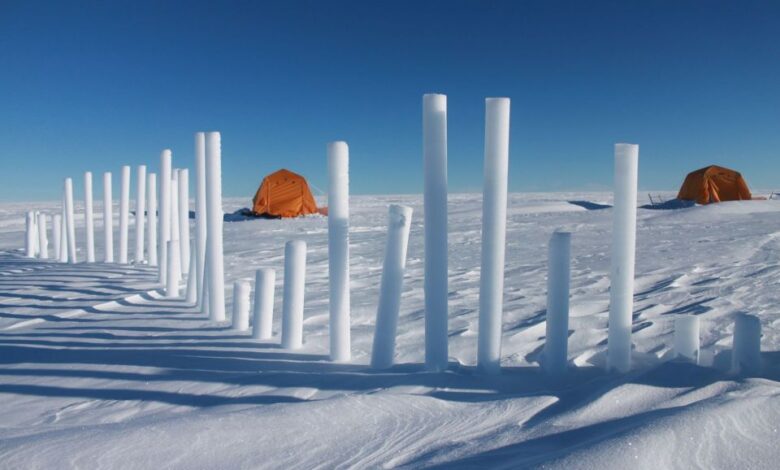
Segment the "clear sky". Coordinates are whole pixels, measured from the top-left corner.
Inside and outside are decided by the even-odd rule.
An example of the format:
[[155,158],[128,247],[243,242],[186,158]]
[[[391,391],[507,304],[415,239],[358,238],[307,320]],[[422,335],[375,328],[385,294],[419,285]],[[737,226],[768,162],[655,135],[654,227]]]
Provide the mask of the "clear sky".
[[146,163],[156,172],[162,148],[172,148],[175,166],[193,166],[193,133],[201,129],[222,131],[224,195],[251,197],[265,173],[284,167],[303,174],[316,186],[326,189],[326,142],[345,139],[350,145],[352,193],[421,193],[421,94],[437,91],[448,95],[450,190],[481,191],[485,96],[511,97],[510,190],[538,191],[610,189],[613,142],[624,141],[640,144],[640,189],[677,189],[686,172],[714,162],[740,170],[752,187],[780,189],[780,2],[648,1],[291,1],[125,2],[0,0],[0,201],[60,198],[63,176],[76,176],[78,190],[84,170],[118,172],[121,165]]

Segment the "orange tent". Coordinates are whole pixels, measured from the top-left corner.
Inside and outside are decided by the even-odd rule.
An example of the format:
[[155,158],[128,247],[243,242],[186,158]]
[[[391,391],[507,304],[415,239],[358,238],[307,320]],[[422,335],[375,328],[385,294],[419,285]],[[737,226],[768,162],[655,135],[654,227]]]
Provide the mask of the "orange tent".
[[752,196],[747,184],[739,172],[723,167],[713,165],[692,172],[687,175],[679,192],[677,198],[681,200],[693,200],[700,204],[706,204],[714,202],[737,200],[751,200]]
[[262,182],[253,199],[253,207],[252,212],[257,215],[283,218],[318,213],[315,200],[304,177],[285,169],[281,169],[265,177]]

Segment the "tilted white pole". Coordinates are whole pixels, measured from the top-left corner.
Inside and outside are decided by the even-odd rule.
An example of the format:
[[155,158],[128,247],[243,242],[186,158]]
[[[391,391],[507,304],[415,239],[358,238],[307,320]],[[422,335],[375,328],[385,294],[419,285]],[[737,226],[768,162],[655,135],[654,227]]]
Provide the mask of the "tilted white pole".
[[105,248],[104,261],[107,263],[114,263],[113,250],[113,225],[112,190],[112,176],[110,172],[105,172],[103,180],[103,210],[104,214],[103,218],[104,232],[104,240]]
[[178,209],[179,221],[178,225],[179,229],[180,250],[181,258],[181,268],[182,272],[188,272],[190,261],[190,235],[189,212],[189,174],[188,169],[177,170],[178,176]]
[[387,368],[393,365],[394,359],[397,328],[402,292],[403,281],[411,222],[413,212],[411,207],[398,205],[389,205],[388,218],[388,231],[382,272],[374,338],[372,350],[371,366],[378,369]]
[[47,217],[45,213],[39,213],[37,219],[38,238],[39,254],[40,259],[49,259],[48,250],[48,245],[47,228],[46,217]]
[[222,181],[221,172],[221,137],[219,132],[208,132],[206,136],[206,158],[207,210],[208,230],[207,237],[209,241],[207,245],[208,289],[210,319],[216,321],[225,321],[223,239]]
[[165,283],[167,278],[166,272],[167,266],[167,243],[171,238],[170,224],[171,196],[170,190],[171,180],[172,155],[171,150],[166,149],[162,151],[160,159],[159,192],[159,241],[158,246],[159,248],[158,257],[160,272],[160,282]]
[[157,175],[154,173],[149,173],[147,187],[148,195],[147,199],[148,205],[147,211],[148,215],[147,241],[148,259],[149,266],[158,266],[158,244],[159,240],[158,236],[157,191]]
[[481,371],[492,374],[500,373],[503,305],[507,201],[509,147],[510,98],[487,98],[485,105],[485,129],[483,207],[480,289],[480,304],[478,338],[478,366]]
[[266,340],[272,338],[273,307],[274,303],[275,283],[276,276],[274,269],[268,268],[261,268],[256,271],[253,311],[253,338],[257,339]]
[[626,373],[631,367],[631,329],[632,325],[635,257],[636,221],[638,166],[638,145],[619,143],[615,147],[613,226],[612,240],[608,342],[608,369]]
[[283,294],[282,333],[281,346],[287,349],[296,349],[302,347],[305,277],[307,248],[304,240],[294,240],[286,242],[285,249],[285,264]]
[[205,132],[199,132],[195,134],[195,161],[196,183],[196,224],[197,264],[198,268],[197,279],[198,305],[201,309],[205,307],[204,298],[206,291],[204,280],[206,251],[207,226],[206,180],[205,147]]
[[37,235],[35,228],[36,228],[35,217],[34,211],[28,211],[26,214],[26,233],[25,246],[26,256],[32,258],[36,257],[35,246],[35,238]]
[[86,259],[88,263],[95,263],[94,221],[93,200],[93,180],[91,172],[85,172],[84,177],[84,191],[85,203],[84,207],[85,213],[86,252]]
[[60,214],[53,215],[52,228],[52,235],[54,247],[54,259],[60,260],[61,256],[62,226],[62,215]]
[[120,197],[120,234],[119,264],[128,264],[128,249],[129,227],[129,208],[130,186],[130,166],[123,166],[121,172]]
[[425,264],[424,284],[425,300],[425,347],[426,367],[430,370],[441,371],[446,369],[448,361],[448,253],[447,231],[447,95],[437,94],[426,94],[423,98],[423,149],[424,171],[424,242]]
[[760,373],[763,365],[760,348],[761,328],[761,323],[757,316],[741,313],[735,319],[733,339],[732,358],[732,373],[741,374],[753,374]]
[[196,248],[193,244],[191,247],[191,260],[187,276],[186,293],[186,297],[185,299],[188,304],[195,305],[197,302],[198,297],[197,284],[197,274],[198,270],[197,265],[197,258],[194,254]]
[[72,178],[66,178],[65,183],[66,220],[68,244],[67,243],[68,252],[69,263],[73,264],[77,262],[76,251],[75,226],[73,192]]
[[180,264],[178,245],[178,240],[169,240],[167,243],[169,248],[167,261],[168,265],[168,269],[166,271],[166,281],[165,298],[178,298],[180,295],[180,280],[177,276],[177,272],[176,265]]
[[549,243],[548,260],[546,334],[544,348],[543,367],[550,376],[563,376],[567,369],[568,345],[569,300],[570,294],[570,252],[571,236],[570,232],[556,231],[552,236]]
[[232,317],[232,329],[239,331],[247,331],[249,327],[250,290],[250,284],[248,280],[238,280],[234,282],[233,304]]
[[349,183],[348,167],[349,155],[347,143],[342,141],[328,143],[327,150],[329,176],[328,199],[328,256],[329,278],[330,340],[330,360],[340,362],[349,361],[351,357],[350,344],[350,288],[349,265]]
[[675,317],[674,326],[674,350],[676,358],[685,361],[693,362],[695,364],[699,364],[699,352],[700,332],[699,317],[695,315],[679,315]]
[[139,165],[137,168],[137,180],[135,212],[135,254],[134,259],[135,263],[142,263],[144,260],[145,223],[146,201],[146,182],[147,178],[146,165]]
[[59,261],[63,263],[68,263],[68,247],[67,249],[68,242],[66,220],[66,213],[64,201],[64,196],[62,206],[59,222],[60,220],[60,252]]

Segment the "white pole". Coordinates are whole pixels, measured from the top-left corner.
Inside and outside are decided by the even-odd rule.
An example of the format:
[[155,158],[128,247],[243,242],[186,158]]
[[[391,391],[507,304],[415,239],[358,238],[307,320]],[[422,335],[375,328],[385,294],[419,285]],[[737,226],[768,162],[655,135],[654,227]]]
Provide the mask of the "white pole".
[[39,257],[42,259],[49,259],[48,250],[48,242],[47,231],[46,214],[42,213],[38,213],[37,222],[38,235]]
[[349,152],[347,143],[342,141],[328,143],[327,152],[329,175],[328,200],[328,252],[329,284],[330,334],[330,357],[332,361],[343,362],[349,361],[351,357],[350,344],[350,290],[349,267],[349,182],[348,168]]
[[232,321],[232,329],[239,331],[247,331],[249,327],[250,290],[250,284],[248,280],[239,280],[234,282]]
[[195,134],[195,160],[196,182],[196,223],[197,263],[198,268],[197,279],[198,305],[201,309],[205,308],[204,298],[206,291],[204,280],[206,252],[207,227],[206,178],[205,151],[205,133],[199,132]]
[[86,255],[88,263],[95,263],[94,223],[93,200],[93,181],[91,172],[85,172],[84,177],[84,186],[85,206],[84,204],[85,216],[86,248],[87,253]]
[[505,254],[509,143],[510,98],[487,98],[485,105],[485,130],[482,240],[480,288],[480,306],[478,336],[478,366],[481,371],[495,375],[500,372]]
[[761,323],[757,316],[745,314],[738,314],[735,320],[732,355],[732,373],[743,374],[753,374],[760,373],[762,369],[762,360],[760,348],[761,328]]
[[171,204],[170,206],[171,195],[170,191],[171,177],[172,155],[171,150],[166,149],[161,152],[160,163],[159,194],[159,244],[158,242],[159,253],[160,282],[166,282],[167,256],[167,242],[171,239],[170,222],[171,224],[170,216]]
[[66,220],[66,213],[64,201],[64,196],[63,201],[60,218],[60,254],[59,261],[63,263],[68,263],[68,247],[67,249],[68,242]]
[[285,264],[283,294],[282,333],[281,346],[286,349],[299,349],[302,345],[305,278],[306,262],[306,243],[300,239],[286,242],[285,249]]
[[393,365],[398,321],[402,292],[403,278],[405,269],[409,235],[413,211],[411,207],[398,205],[390,205],[388,212],[388,230],[380,289],[371,361],[371,366],[377,369],[388,368]]
[[275,279],[275,270],[270,268],[263,268],[256,271],[253,311],[253,338],[257,339],[266,340],[272,338],[273,307],[274,303]]
[[[177,254],[175,258],[178,262],[172,266],[169,262],[168,264],[168,268],[173,267],[173,276],[177,281],[177,283],[181,281],[182,277],[180,253],[181,253],[179,247],[181,243],[179,239],[178,214],[178,170],[173,170],[170,189],[171,193],[171,209],[170,213],[171,223],[171,241],[176,241]],[[168,251],[168,257],[171,257],[171,253]],[[169,272],[167,276],[171,276]]]
[[113,248],[113,230],[112,185],[112,176],[110,172],[104,172],[103,188],[104,186],[103,195],[104,214],[103,218],[105,251],[104,258],[105,263],[114,263]]
[[68,244],[68,253],[69,263],[73,264],[77,262],[76,253],[75,226],[74,212],[73,189],[72,178],[66,178],[65,181],[66,221]]
[[570,294],[570,252],[571,236],[570,232],[555,231],[549,241],[548,260],[546,334],[544,347],[543,366],[547,373],[552,376],[563,376],[567,369],[568,345],[569,300]]
[[39,236],[38,227],[38,219],[40,212],[38,211],[33,211],[33,225],[32,229],[33,233],[34,255],[37,258],[40,254]]
[[129,206],[130,184],[130,166],[123,166],[121,173],[120,198],[120,237],[119,264],[128,264],[128,249],[129,227]]
[[698,364],[699,359],[700,326],[698,316],[692,315],[679,315],[675,317],[674,326],[674,348],[675,356],[680,359]]
[[54,246],[54,259],[59,260],[61,257],[62,218],[61,214],[53,214],[52,229],[52,235]]
[[148,255],[148,261],[150,266],[158,266],[158,236],[157,223],[158,219],[157,210],[157,175],[149,172],[147,185],[148,197],[147,219],[148,219],[147,245]]
[[445,94],[426,94],[423,98],[423,149],[424,171],[424,232],[425,274],[424,281],[425,303],[425,347],[426,367],[430,370],[441,371],[446,369],[448,361],[448,284],[447,201],[447,99]]
[[206,157],[207,209],[208,231],[207,258],[209,289],[209,308],[210,318],[215,321],[225,321],[223,239],[222,181],[221,172],[221,138],[219,132],[209,132],[206,136]]
[[37,235],[35,229],[36,226],[35,221],[35,216],[34,211],[28,211],[26,214],[26,239],[25,246],[26,256],[32,258],[36,257],[35,246],[35,238]]
[[168,264],[168,268],[166,272],[166,281],[165,298],[178,298],[180,295],[180,280],[177,276],[177,270],[175,269],[176,265],[180,263],[178,247],[178,240],[169,240],[167,243],[169,248],[167,262]]
[[189,184],[188,169],[181,169],[177,171],[178,175],[178,207],[179,221],[178,225],[179,229],[180,250],[181,258],[181,268],[182,272],[189,272],[190,256],[190,235],[189,212]]
[[635,259],[636,215],[638,164],[638,145],[615,143],[614,193],[610,299],[608,343],[608,369],[626,373],[631,367],[631,333],[633,306],[633,294]]
[[193,255],[196,249],[194,245],[191,248],[191,258],[192,260],[190,264],[187,276],[186,293],[186,303],[194,305],[197,303],[198,295],[196,278],[198,270],[197,265],[197,257]]
[[139,165],[137,168],[136,209],[135,222],[135,255],[134,259],[135,263],[142,263],[144,259],[145,215],[146,209],[146,182],[147,178],[146,165]]

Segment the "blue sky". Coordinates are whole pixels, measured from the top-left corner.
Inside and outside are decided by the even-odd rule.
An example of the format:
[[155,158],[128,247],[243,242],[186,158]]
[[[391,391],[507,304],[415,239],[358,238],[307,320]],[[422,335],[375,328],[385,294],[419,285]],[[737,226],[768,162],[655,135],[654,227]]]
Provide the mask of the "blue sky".
[[348,140],[351,152],[351,192],[356,193],[421,193],[421,97],[426,92],[446,93],[449,101],[449,175],[451,191],[481,190],[485,96],[511,97],[510,190],[537,191],[610,189],[613,142],[624,141],[640,144],[640,189],[677,189],[686,172],[713,162],[740,170],[753,188],[780,189],[780,2],[648,1],[644,2],[456,1],[96,2],[5,0],[0,1],[0,201],[58,199],[63,176],[80,177],[85,170],[118,172],[121,165],[147,163],[156,172],[162,148],[173,148],[175,166],[193,166],[193,133],[201,129],[222,131],[224,194],[250,198],[265,173],[284,167],[304,174],[316,186],[326,189],[326,142]]

